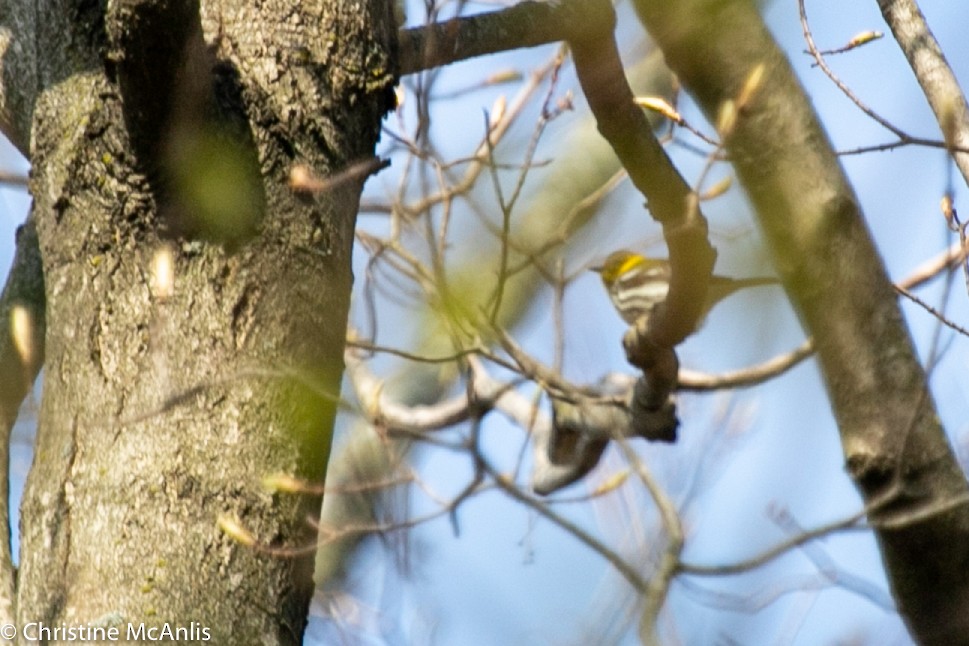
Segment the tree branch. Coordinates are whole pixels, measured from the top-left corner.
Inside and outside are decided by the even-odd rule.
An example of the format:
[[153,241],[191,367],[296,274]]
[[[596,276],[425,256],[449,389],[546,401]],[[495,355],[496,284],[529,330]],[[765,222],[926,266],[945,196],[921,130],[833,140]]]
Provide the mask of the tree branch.
[[969,185],[969,154],[955,151],[969,148],[969,110],[965,97],[953,72],[918,6],[914,0],[877,0],[883,16],[911,67],[937,119],[953,158],[965,181]]
[[27,395],[43,363],[45,350],[45,301],[43,275],[37,236],[32,216],[18,229],[15,258],[0,300],[0,378],[0,527],[3,533],[0,539],[0,623],[14,622],[15,576],[10,540],[11,533],[9,499],[10,437],[22,402]]
[[34,103],[40,90],[39,67],[35,50],[37,18],[43,10],[38,3],[25,3],[14,0],[0,1],[0,131],[25,157],[29,157],[30,128]]
[[[400,30],[399,37],[401,75],[411,74],[479,56],[561,41],[569,28],[567,21],[570,17],[559,4],[526,0],[504,10],[453,19],[440,23]],[[568,0],[563,4],[570,5],[590,18],[594,17],[593,3]]]
[[884,523],[909,511],[966,499],[967,484],[940,424],[924,375],[899,309],[894,290],[868,232],[856,198],[795,74],[765,27],[753,2],[716,0],[636,1],[636,9],[684,84],[710,119],[715,121],[742,90],[756,68],[763,68],[761,90],[735,116],[735,125],[725,141],[730,158],[756,210],[780,277],[817,349],[817,356],[838,425],[849,472],[868,502],[898,485],[900,493],[889,504],[870,512],[899,609],[917,640],[934,643],[960,641],[969,630],[969,574],[959,564],[969,561],[969,504],[890,529]]
[[[678,362],[673,347],[695,330],[716,255],[707,238],[707,226],[691,188],[674,167],[653,133],[652,127],[640,108],[635,105],[618,53],[613,35],[616,15],[607,0],[591,2],[566,1],[553,6],[525,3],[501,12],[451,21],[445,24],[401,33],[404,73],[432,64],[440,64],[509,47],[536,45],[554,38],[566,38],[572,50],[579,79],[603,137],[609,142],[637,188],[646,196],[652,216],[662,223],[673,270],[668,299],[650,317],[628,331],[623,341],[630,362],[643,370],[645,380],[634,389],[631,428],[641,429],[647,438],[671,441],[670,425],[676,429],[670,397],[677,381]],[[601,453],[602,441],[592,440],[582,454],[582,472],[588,471]],[[543,24],[533,36],[510,25],[536,20]],[[488,49],[479,44],[479,35],[486,32],[497,38],[498,46]],[[655,438],[648,435],[650,428],[663,428]],[[658,425],[654,422],[658,414],[664,421]],[[553,437],[552,446],[560,444]]]
[[555,4],[524,2],[508,9],[400,32],[403,74],[507,49],[533,46],[565,38],[571,46],[579,79],[603,137],[610,143],[637,188],[646,198],[653,217],[662,223],[674,272],[666,305],[650,319],[650,324],[628,336],[627,351],[633,363],[651,371],[651,393],[646,405],[654,408],[664,404],[675,382],[677,363],[671,349],[694,330],[716,254],[707,240],[706,223],[691,190],[656,139],[649,121],[635,104],[620,61],[613,34],[615,15],[609,2],[568,0]]

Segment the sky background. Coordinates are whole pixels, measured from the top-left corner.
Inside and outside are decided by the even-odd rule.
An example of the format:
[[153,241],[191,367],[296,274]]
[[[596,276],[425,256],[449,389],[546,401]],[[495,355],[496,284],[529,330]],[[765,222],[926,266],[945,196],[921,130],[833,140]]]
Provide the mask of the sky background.
[[[338,605],[317,603],[306,644],[635,644],[636,605],[630,589],[602,558],[559,529],[499,493],[489,493],[465,502],[457,515],[459,535],[446,517],[412,531],[406,571],[379,543],[368,543],[352,572],[353,594]],[[786,535],[771,518],[785,510],[800,527],[809,528],[854,514],[862,504],[844,470],[837,433],[815,363],[810,360],[764,386],[734,393],[681,397],[681,441],[673,446],[637,446],[644,460],[678,501],[694,486],[684,516],[689,538],[684,558],[695,563],[727,563],[747,558],[783,540]],[[868,532],[849,532],[823,539],[747,575],[718,579],[687,578],[675,584],[661,624],[668,642],[690,644],[910,644],[891,603],[874,540]],[[946,158],[939,150],[912,148],[841,158],[893,280],[899,280],[952,242],[937,209],[949,173]],[[739,295],[716,309],[700,333],[685,343],[680,354],[684,367],[713,371],[736,369],[793,349],[805,339],[780,289],[764,288]],[[895,42],[889,37],[830,60],[831,66],[866,104],[913,135],[941,138],[937,126]],[[860,113],[801,52],[805,48],[795,0],[775,0],[764,10],[769,26],[791,59],[837,150],[891,141],[891,135]],[[567,377],[590,383],[610,372],[628,372],[619,342],[624,329],[592,273],[575,281],[566,293]],[[657,540],[654,507],[633,482],[594,502],[556,507],[631,558],[648,559]],[[741,191],[735,187],[726,197],[704,205],[719,258],[716,272],[730,276],[772,273]],[[642,214],[641,197],[624,185],[607,198],[608,218],[600,216],[586,245],[568,254],[572,270],[621,246],[662,254],[658,227]],[[466,156],[480,138],[481,114],[515,86],[485,88],[435,107],[434,124],[444,157]],[[931,380],[939,411],[959,454],[965,454],[967,342],[943,331],[944,355]],[[864,29],[886,30],[875,2],[811,2],[807,6],[817,45],[836,48]],[[969,4],[926,0],[919,4],[964,88],[969,78],[969,55],[964,36]],[[469,87],[499,69],[513,68],[526,73],[556,50],[549,46],[449,66],[438,89]],[[583,153],[559,146],[588,114],[570,69],[560,79],[558,91],[574,90],[576,110],[551,123],[536,157],[564,165]],[[456,492],[469,479],[469,463],[445,451],[423,450],[415,456],[421,475],[436,492]],[[15,227],[24,219],[30,201],[21,188],[0,185],[0,266],[9,268]],[[486,454],[497,464],[512,464],[522,447],[523,433],[493,414],[481,431]],[[537,357],[550,359],[551,296],[546,293],[514,335]],[[12,496],[18,498],[29,463],[29,444],[35,418],[28,403],[12,450]],[[927,357],[936,322],[916,306],[902,304],[919,352]],[[612,448],[589,480],[566,491],[564,496],[584,493],[623,467]],[[945,308],[951,318],[965,325],[969,317],[966,289],[958,275]],[[381,328],[381,342],[403,348],[413,341],[414,327],[403,324]],[[688,181],[695,180],[704,160],[675,147],[670,154]],[[381,200],[395,187],[393,170],[369,181],[365,196]],[[6,142],[0,142],[0,164],[5,171],[26,172],[28,165]],[[629,53],[639,25],[626,10],[618,31]],[[938,306],[945,291],[940,279],[918,294]],[[424,495],[414,494],[410,513],[418,515],[436,508]],[[680,107],[689,122],[711,131],[688,101]],[[384,223],[364,214],[359,226],[379,231]],[[380,303],[383,320],[394,320],[394,303]],[[967,192],[958,180],[955,195],[958,209]],[[354,260],[359,277],[366,258],[359,252]],[[721,165],[712,176],[715,181],[730,171]],[[527,126],[517,134],[519,145],[531,132]],[[319,617],[338,608],[339,620]],[[838,576],[837,585],[825,580],[824,572]]]

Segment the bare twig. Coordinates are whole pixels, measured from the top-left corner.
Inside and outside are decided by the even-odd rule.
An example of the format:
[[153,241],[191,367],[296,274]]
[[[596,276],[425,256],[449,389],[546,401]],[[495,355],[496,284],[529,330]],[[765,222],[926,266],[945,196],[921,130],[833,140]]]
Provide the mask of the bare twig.
[[679,373],[679,390],[699,392],[729,388],[742,388],[757,385],[782,374],[813,354],[814,350],[813,340],[808,339],[800,346],[794,350],[785,354],[774,357],[758,365],[736,371],[717,374],[707,374],[682,368]]
[[940,323],[964,336],[969,336],[969,330],[953,322],[940,311],[910,291],[896,284],[895,289],[897,293],[903,296],[923,309],[937,319]]
[[627,461],[645,487],[660,512],[667,541],[654,576],[650,579],[645,595],[645,606],[641,616],[640,633],[648,643],[656,640],[656,624],[660,612],[668,595],[670,586],[681,565],[680,557],[684,546],[685,536],[678,512],[673,502],[666,494],[635,452],[631,448],[624,437],[616,436],[616,440]]

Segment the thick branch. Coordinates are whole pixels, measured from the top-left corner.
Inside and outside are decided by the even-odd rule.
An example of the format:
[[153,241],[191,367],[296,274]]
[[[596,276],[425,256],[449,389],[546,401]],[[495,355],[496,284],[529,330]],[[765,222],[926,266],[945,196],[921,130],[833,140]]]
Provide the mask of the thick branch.
[[[614,41],[615,14],[609,1],[569,1],[552,4],[523,3],[501,12],[451,21],[441,25],[401,33],[404,72],[510,47],[540,44],[554,38],[564,38],[570,44],[578,76],[601,135],[608,141],[633,182],[646,199],[653,217],[662,223],[673,270],[668,301],[627,333],[623,341],[630,362],[643,370],[644,379],[635,389],[631,404],[632,419],[628,426],[647,438],[668,441],[675,439],[675,420],[669,398],[677,382],[678,360],[673,349],[695,329],[716,255],[707,238],[707,226],[691,188],[680,175],[653,134],[652,126],[641,109],[636,106]],[[596,462],[606,439],[582,436],[570,443],[577,429],[590,426],[583,422],[555,430],[563,435],[552,439],[551,447],[575,444],[574,450],[565,450],[564,459],[586,473]],[[496,39],[490,48],[481,44],[486,32]],[[577,416],[559,414],[558,419],[571,419]],[[538,25],[531,33],[524,25]]]
[[0,540],[0,623],[12,623],[14,619],[15,572],[10,543],[9,483],[9,439],[20,407],[40,369],[44,359],[45,305],[43,275],[36,231],[32,217],[18,230],[16,255],[0,300],[0,378],[0,526],[2,533]]
[[[528,47],[533,47],[562,40],[569,27],[566,21],[569,17],[557,4],[527,0],[504,10],[455,19],[426,26],[401,30],[399,36],[401,74],[410,74],[479,56]],[[585,3],[572,2],[581,11]]]
[[[679,362],[673,348],[693,332],[699,318],[716,255],[707,238],[706,220],[699,211],[698,201],[657,140],[645,115],[635,104],[620,59],[613,35],[615,15],[609,1],[589,2],[600,15],[592,25],[570,20],[573,29],[568,36],[579,80],[601,134],[610,143],[635,186],[646,198],[651,215],[662,224],[672,270],[669,294],[665,302],[627,331],[623,343],[629,361],[643,370],[643,381],[636,386],[631,404],[632,427],[645,430],[657,426],[650,419],[663,412],[676,385]],[[676,436],[665,431],[649,438],[670,441]]]
[[[645,197],[651,213],[663,226],[673,271],[670,292],[661,316],[651,316],[647,334],[649,342],[664,348],[672,348],[692,332],[698,319],[716,254],[706,238],[707,226],[689,186],[673,165],[654,135],[652,128],[643,111],[635,105],[613,37],[611,23],[599,20],[600,30],[595,32],[584,25],[569,37],[577,74],[601,133],[612,146],[635,186]],[[610,3],[603,2],[598,5],[603,13],[612,11]]]
[[[60,0],[35,0],[28,2],[17,0],[0,0],[0,130],[27,159],[31,156],[31,127],[35,107],[42,92],[78,72],[100,69],[104,38],[104,2],[77,2],[65,3]],[[52,42],[58,44],[50,48],[44,45]]]
[[606,1],[566,0],[558,3],[524,2],[502,11],[451,20],[444,23],[400,31],[402,75],[494,52],[567,40],[572,48],[577,73],[601,134],[610,143],[635,185],[646,198],[653,217],[662,223],[674,270],[671,290],[664,316],[657,316],[647,332],[651,342],[668,349],[680,342],[693,330],[716,254],[706,239],[706,223],[691,197],[691,188],[678,172],[653,134],[652,127],[641,109],[634,104],[613,37],[615,15],[611,5]]
[[[849,471],[868,502],[896,486],[893,502],[871,513],[896,599],[912,633],[925,643],[956,643],[969,633],[969,575],[964,565],[969,559],[969,506],[945,507],[941,503],[966,500],[967,485],[940,424],[890,282],[865,225],[857,201],[809,101],[784,56],[771,37],[753,3],[737,0],[637,1],[637,9],[675,71],[710,119],[715,120],[726,102],[737,99],[757,69],[763,70],[759,90],[745,103],[726,142],[730,158],[755,207],[780,276],[805,326],[815,339],[818,360],[839,428]],[[947,510],[890,528],[884,523],[926,508]]]
[[35,97],[36,79],[34,71],[29,69],[28,62],[34,58],[22,50],[32,44],[32,38],[25,38],[24,34],[32,33],[32,25],[27,29],[17,28],[35,16],[33,4],[20,2],[20,8],[3,17],[0,32],[0,131],[18,150],[23,156],[29,156],[29,127],[32,111],[31,107]]
[[[947,145],[952,149],[965,150],[969,145],[969,108],[958,82],[941,49],[914,0],[879,0],[878,4],[885,20],[906,57],[942,129]],[[953,150],[952,155],[965,181],[969,186],[969,154]]]

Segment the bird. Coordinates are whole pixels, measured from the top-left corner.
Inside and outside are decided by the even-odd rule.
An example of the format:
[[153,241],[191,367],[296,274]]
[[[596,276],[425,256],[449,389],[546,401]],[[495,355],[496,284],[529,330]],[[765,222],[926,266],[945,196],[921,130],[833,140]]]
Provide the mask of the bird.
[[[649,316],[655,307],[667,299],[672,271],[668,260],[647,257],[625,249],[611,252],[601,264],[590,268],[599,275],[611,301],[622,318],[628,325],[635,325],[640,318]],[[721,301],[740,289],[775,284],[779,282],[774,278],[760,277],[737,279],[714,275],[709,280],[706,300],[701,311],[700,322]]]

